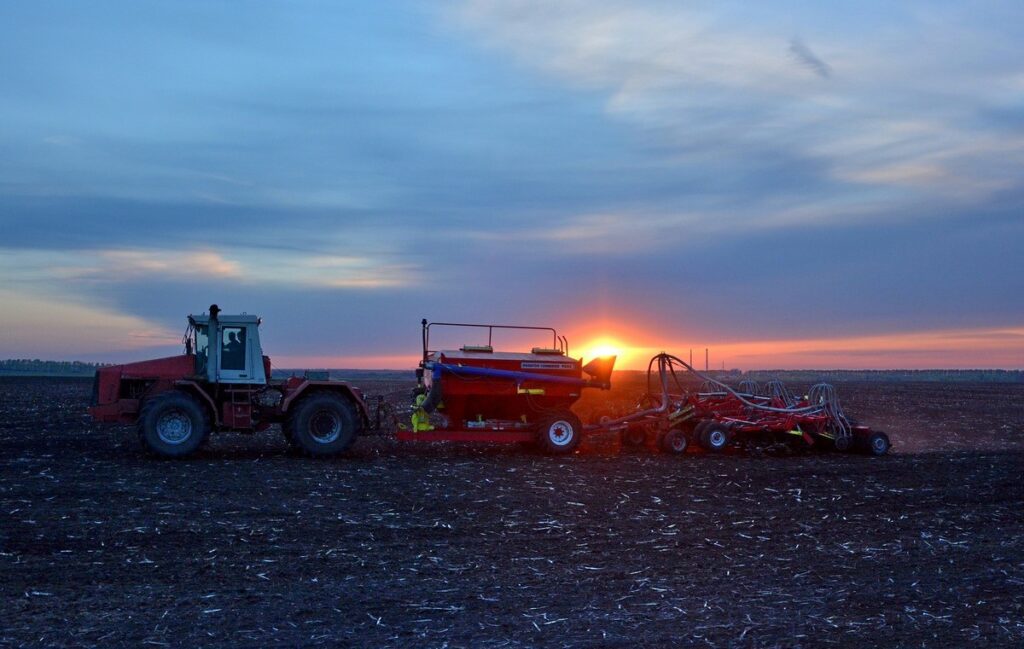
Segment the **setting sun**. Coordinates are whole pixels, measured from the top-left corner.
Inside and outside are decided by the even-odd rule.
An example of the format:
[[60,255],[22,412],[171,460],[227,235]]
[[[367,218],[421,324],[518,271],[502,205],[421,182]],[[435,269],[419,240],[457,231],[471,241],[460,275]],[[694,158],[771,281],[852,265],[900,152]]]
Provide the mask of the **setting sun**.
[[572,355],[580,355],[585,363],[597,357],[612,356],[616,356],[621,364],[628,355],[627,347],[618,341],[608,338],[600,338],[589,342],[581,346],[580,350]]

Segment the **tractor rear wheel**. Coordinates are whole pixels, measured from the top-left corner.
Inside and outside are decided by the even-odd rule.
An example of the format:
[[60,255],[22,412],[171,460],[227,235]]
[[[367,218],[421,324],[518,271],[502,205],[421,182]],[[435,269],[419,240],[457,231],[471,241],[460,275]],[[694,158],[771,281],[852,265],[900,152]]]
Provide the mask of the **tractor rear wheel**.
[[711,452],[721,452],[728,444],[731,438],[731,432],[726,424],[713,421],[704,426],[699,435],[699,440],[702,447]]
[[579,445],[582,435],[582,425],[580,420],[572,411],[565,410],[543,418],[538,429],[540,447],[550,454],[568,454],[573,452]]
[[148,451],[159,456],[171,458],[180,458],[191,454],[198,450],[206,440],[211,428],[209,416],[205,408],[191,395],[178,390],[170,390],[156,395],[146,400],[141,409],[137,425],[137,431],[141,442]]
[[661,436],[659,445],[662,451],[668,454],[681,455],[686,452],[688,445],[688,441],[687,436],[684,431],[677,428],[672,428]]
[[330,456],[342,453],[349,449],[361,431],[361,421],[351,401],[340,395],[329,392],[317,392],[303,398],[291,408],[285,426],[285,431],[289,441],[294,447],[311,456]]

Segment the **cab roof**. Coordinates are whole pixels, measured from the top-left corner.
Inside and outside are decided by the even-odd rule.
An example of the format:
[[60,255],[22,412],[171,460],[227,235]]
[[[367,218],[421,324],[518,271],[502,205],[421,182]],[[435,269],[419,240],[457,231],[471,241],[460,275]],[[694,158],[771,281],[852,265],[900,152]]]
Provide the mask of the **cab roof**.
[[[242,324],[260,324],[261,318],[255,315],[243,314],[238,315],[218,314],[217,321],[223,324],[233,325]],[[200,315],[189,315],[188,317],[190,322],[195,325],[209,325],[210,316],[207,313]]]

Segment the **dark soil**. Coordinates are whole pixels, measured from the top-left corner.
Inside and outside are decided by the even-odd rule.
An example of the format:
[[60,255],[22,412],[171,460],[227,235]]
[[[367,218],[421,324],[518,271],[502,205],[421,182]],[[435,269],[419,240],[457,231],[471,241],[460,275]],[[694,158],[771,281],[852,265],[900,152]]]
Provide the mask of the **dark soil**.
[[[407,445],[379,437],[359,441],[350,457],[318,461],[292,456],[276,430],[254,436],[218,435],[196,459],[163,462],[143,456],[130,428],[96,426],[83,413],[90,383],[76,380],[3,379],[0,390],[0,645],[189,646],[207,645],[508,646],[1020,646],[1024,639],[1024,385],[838,385],[848,411],[889,432],[896,447],[888,458],[818,454],[757,458],[746,455],[667,457],[597,438],[573,458],[549,458],[519,447]],[[628,401],[631,396],[613,392],[605,401]],[[379,392],[405,387],[380,384]]]

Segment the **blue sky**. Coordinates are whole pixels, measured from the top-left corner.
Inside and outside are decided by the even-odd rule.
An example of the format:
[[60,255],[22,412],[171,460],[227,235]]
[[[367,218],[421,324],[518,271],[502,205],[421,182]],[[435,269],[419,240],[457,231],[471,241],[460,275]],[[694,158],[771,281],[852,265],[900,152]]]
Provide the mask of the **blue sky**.
[[227,310],[263,314],[267,350],[284,363],[402,367],[416,354],[419,318],[554,324],[583,344],[603,337],[643,351],[711,346],[731,365],[743,367],[860,366],[1024,366],[1024,40],[1024,5],[1007,2],[849,3],[505,2],[446,3],[36,2],[0,4],[0,320],[0,356],[127,360],[172,351],[185,315],[217,302]]

